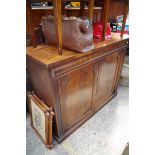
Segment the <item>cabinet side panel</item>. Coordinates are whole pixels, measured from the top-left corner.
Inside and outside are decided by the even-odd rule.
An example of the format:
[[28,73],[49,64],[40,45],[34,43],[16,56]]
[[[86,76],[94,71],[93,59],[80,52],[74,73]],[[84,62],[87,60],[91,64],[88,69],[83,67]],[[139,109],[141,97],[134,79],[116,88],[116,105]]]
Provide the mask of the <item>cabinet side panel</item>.
[[[30,77],[30,79],[32,90],[34,90],[36,95],[42,100],[49,106],[53,108],[55,112],[54,102],[54,98],[53,89],[52,90],[53,85],[50,79],[49,72],[47,68],[45,68],[41,65],[37,63],[32,60],[30,59],[32,58],[27,57],[27,67]],[[58,135],[57,128],[57,117],[55,114],[53,121],[53,130],[55,135]]]
[[53,98],[53,97],[51,85],[49,76],[48,69],[47,69],[43,67],[37,63],[36,63],[30,59],[27,59],[27,66],[30,77],[30,80],[32,88],[35,92],[36,95],[45,102],[48,106],[52,106],[54,109]]

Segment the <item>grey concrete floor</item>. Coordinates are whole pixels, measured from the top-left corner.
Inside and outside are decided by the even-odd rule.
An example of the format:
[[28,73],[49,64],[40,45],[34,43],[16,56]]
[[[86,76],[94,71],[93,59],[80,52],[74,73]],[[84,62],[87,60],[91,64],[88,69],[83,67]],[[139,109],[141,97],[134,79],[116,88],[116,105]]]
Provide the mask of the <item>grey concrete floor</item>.
[[[65,140],[60,144],[56,144],[56,145],[52,150],[48,150],[44,145],[37,135],[33,130],[30,125],[30,117],[27,113],[26,127],[27,137],[26,135],[27,141],[26,151],[27,155],[121,155],[128,141],[128,115],[129,93],[129,88],[127,87],[119,86],[118,93],[118,95],[113,99],[105,106],[100,110],[85,123]],[[53,142],[56,143],[56,141]]]

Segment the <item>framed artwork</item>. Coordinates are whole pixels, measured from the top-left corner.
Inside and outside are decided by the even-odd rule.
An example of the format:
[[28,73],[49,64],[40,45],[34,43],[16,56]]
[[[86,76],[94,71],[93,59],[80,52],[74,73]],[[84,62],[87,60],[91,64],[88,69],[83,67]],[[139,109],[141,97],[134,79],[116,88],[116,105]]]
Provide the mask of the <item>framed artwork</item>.
[[31,125],[32,127],[37,133],[43,141],[48,148],[52,148],[53,147],[52,142],[52,123],[54,112],[53,114],[52,108],[49,108],[43,101],[39,99],[36,95],[29,92],[28,94],[29,102],[30,111],[31,119]]

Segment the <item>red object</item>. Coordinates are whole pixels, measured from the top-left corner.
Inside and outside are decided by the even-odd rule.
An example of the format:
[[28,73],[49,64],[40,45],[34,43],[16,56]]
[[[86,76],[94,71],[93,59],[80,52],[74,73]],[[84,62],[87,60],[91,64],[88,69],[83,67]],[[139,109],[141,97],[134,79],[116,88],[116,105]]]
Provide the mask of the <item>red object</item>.
[[95,38],[102,39],[103,35],[102,36],[103,26],[101,21],[98,21],[94,23],[93,28],[93,34]]
[[106,31],[105,38],[108,39],[112,38],[111,31],[110,23],[107,23]]
[[[94,23],[93,28],[93,33],[94,37],[98,39],[102,39],[103,35],[102,33],[103,29],[103,26],[101,21],[98,21]],[[106,39],[110,39],[112,37],[111,32],[111,30],[110,23],[107,23],[107,25],[105,37]]]

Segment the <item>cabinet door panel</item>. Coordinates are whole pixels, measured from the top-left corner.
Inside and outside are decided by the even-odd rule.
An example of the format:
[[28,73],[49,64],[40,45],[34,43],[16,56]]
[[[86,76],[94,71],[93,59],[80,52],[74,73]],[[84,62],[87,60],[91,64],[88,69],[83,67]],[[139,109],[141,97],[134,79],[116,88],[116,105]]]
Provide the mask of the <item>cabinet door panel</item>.
[[114,90],[116,81],[118,74],[117,75],[118,71],[120,65],[122,52],[118,52],[114,53],[105,57],[104,58],[103,60],[99,62],[97,66],[96,76],[95,91],[94,89],[93,99],[95,106],[96,109],[102,106],[104,100],[111,96]]
[[75,124],[83,117],[89,113],[92,109],[92,97],[93,83],[94,75],[92,67],[92,65],[89,65],[66,75],[61,78],[60,78],[59,82],[60,90],[60,100],[62,115],[62,117],[63,129],[65,133],[68,130]]

